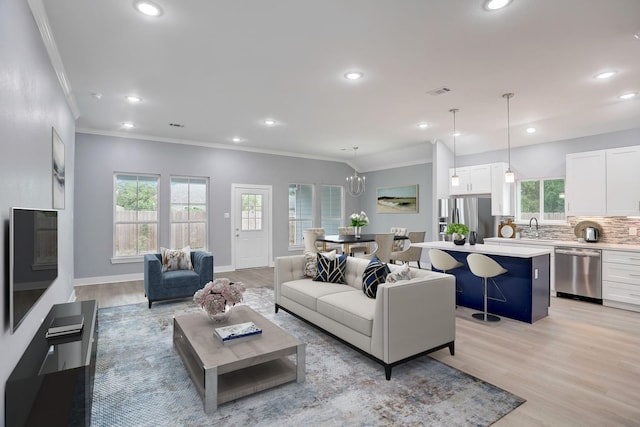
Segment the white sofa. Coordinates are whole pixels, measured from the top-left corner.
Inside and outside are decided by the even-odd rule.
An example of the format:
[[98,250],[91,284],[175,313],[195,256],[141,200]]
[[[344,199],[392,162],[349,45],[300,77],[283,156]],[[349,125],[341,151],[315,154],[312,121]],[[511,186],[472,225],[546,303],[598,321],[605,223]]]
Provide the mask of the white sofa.
[[[317,282],[304,276],[305,255],[278,257],[275,263],[275,313],[280,308],[326,332],[384,366],[386,378],[390,380],[392,367],[409,360],[446,347],[454,355],[455,327],[455,279],[452,275],[423,270],[411,269],[411,280],[379,284],[376,299],[369,298],[362,292],[362,277],[369,260],[348,256],[345,271],[346,284]],[[389,265],[392,272],[401,266]]]

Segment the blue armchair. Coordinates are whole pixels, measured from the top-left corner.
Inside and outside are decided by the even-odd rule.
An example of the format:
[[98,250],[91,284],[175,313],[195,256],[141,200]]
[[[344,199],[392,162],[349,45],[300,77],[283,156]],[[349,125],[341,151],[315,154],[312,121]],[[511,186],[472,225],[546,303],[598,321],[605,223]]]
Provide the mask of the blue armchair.
[[149,254],[144,255],[144,282],[145,294],[149,303],[149,308],[151,308],[152,302],[162,300],[191,297],[197,290],[202,288],[207,283],[213,280],[213,273],[214,269],[213,260],[213,255],[203,251],[191,251],[190,255],[193,268],[193,270],[181,270],[162,272],[161,253]]

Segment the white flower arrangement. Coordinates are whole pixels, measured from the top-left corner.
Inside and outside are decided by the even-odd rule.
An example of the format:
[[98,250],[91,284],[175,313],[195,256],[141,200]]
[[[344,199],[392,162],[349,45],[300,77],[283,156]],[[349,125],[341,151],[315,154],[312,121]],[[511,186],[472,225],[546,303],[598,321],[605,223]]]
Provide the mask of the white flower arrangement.
[[366,226],[369,224],[369,220],[365,212],[361,211],[358,215],[358,213],[354,213],[350,215],[351,226],[357,227],[361,227]]
[[225,311],[226,306],[232,306],[242,301],[242,296],[245,289],[244,285],[240,282],[232,282],[227,278],[221,278],[209,282],[201,289],[195,292],[192,300],[202,307],[209,315],[213,315],[221,313]]

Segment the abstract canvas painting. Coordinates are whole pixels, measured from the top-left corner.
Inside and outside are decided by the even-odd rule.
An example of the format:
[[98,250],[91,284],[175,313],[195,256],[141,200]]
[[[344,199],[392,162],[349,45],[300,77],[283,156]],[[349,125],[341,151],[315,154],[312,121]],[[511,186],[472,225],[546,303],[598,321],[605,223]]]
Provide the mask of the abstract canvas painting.
[[53,162],[52,166],[53,206],[54,209],[65,209],[65,147],[63,142],[53,127],[52,129],[52,154]]
[[396,187],[387,187],[377,188],[377,194],[376,213],[418,213],[418,184],[415,185],[411,185]]

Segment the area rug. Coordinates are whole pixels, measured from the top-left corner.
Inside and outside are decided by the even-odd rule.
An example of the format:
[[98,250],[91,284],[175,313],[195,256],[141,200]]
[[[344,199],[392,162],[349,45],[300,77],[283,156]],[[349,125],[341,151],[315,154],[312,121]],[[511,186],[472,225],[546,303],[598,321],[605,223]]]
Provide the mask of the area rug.
[[213,415],[204,414],[202,401],[172,344],[172,319],[174,315],[201,311],[192,301],[156,303],[149,310],[146,303],[100,309],[97,361],[92,412],[92,426],[292,426],[296,425],[349,426],[418,425],[441,426],[483,426],[490,425],[523,403],[524,399],[428,357],[422,357],[393,368],[391,381],[386,381],[383,367],[350,348],[285,312],[274,313],[273,290],[264,288],[247,289],[243,302],[307,344],[306,355],[306,382],[290,383],[220,405]]

